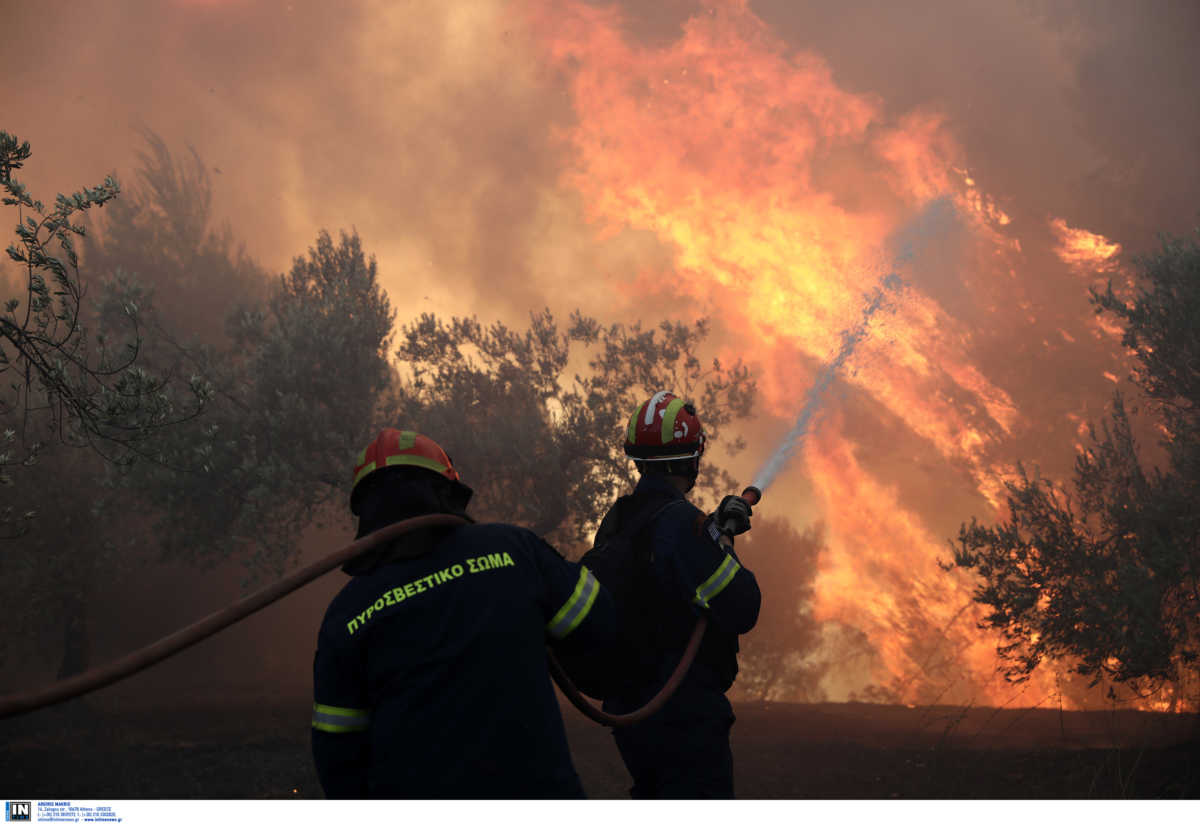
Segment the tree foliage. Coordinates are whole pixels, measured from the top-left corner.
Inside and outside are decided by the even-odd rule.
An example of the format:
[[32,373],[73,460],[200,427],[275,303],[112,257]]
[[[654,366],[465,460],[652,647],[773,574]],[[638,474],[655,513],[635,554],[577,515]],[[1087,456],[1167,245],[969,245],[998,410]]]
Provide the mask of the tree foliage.
[[[138,361],[143,340],[139,321],[141,306],[131,297],[105,294],[110,323],[102,325],[84,303],[86,289],[80,273],[74,238],[86,236],[86,227],[76,222],[86,210],[114,201],[121,189],[111,175],[97,188],[84,188],[71,196],[59,195],[50,210],[11,175],[31,156],[30,145],[0,131],[0,184],[6,193],[2,203],[18,209],[17,242],[8,246],[6,254],[24,270],[23,297],[9,297],[0,316],[0,374],[9,381],[0,394],[0,415],[14,423],[8,431],[22,436],[29,454],[35,454],[44,442],[28,430],[30,422],[70,443],[91,445],[114,461],[128,460],[139,442],[157,430],[194,417],[202,408],[210,390],[200,377],[192,374],[187,382],[189,398],[181,405],[166,377],[153,374]],[[11,466],[14,453],[6,451],[3,463]],[[11,448],[14,434],[5,434]]]
[[[129,568],[128,550],[132,536],[142,537],[128,513],[137,510],[136,499],[112,484],[112,473],[147,455],[151,442],[168,430],[194,424],[205,409],[211,386],[185,363],[160,357],[165,344],[156,331],[158,324],[152,293],[128,272],[112,273],[97,248],[85,213],[94,205],[119,214],[126,200],[112,175],[101,186],[58,198],[52,210],[33,198],[12,175],[32,155],[29,145],[0,132],[0,171],[7,196],[3,202],[19,212],[18,242],[9,247],[8,257],[21,267],[1,322],[0,368],[8,382],[0,389],[0,424],[3,428],[4,507],[0,516],[7,538],[0,557],[0,579],[10,605],[5,626],[12,632],[0,647],[27,642],[40,651],[57,648],[49,636],[61,634],[59,675],[70,675],[87,665],[88,596],[101,572],[117,574]],[[130,257],[125,263],[142,264],[142,258]]]
[[231,225],[212,226],[213,183],[201,156],[191,147],[186,158],[176,158],[157,134],[144,129],[145,148],[136,153],[138,160],[134,185],[104,210],[103,218],[90,233],[85,249],[86,264],[117,291],[138,291],[154,301],[153,339],[146,343],[161,343],[155,357],[173,361],[180,349],[201,345],[219,345],[226,341],[229,315],[264,302],[271,278],[235,242]]
[[983,578],[974,599],[990,608],[985,623],[1004,637],[998,649],[1010,679],[1025,680],[1045,658],[1070,659],[1076,672],[1098,679],[1108,678],[1145,691],[1169,683],[1176,698],[1181,684],[1194,677],[1200,649],[1200,423],[1200,244],[1167,238],[1157,253],[1137,260],[1141,283],[1132,301],[1120,300],[1111,288],[1091,294],[1096,311],[1113,314],[1125,323],[1123,343],[1133,351],[1137,365],[1133,379],[1145,396],[1149,413],[1161,421],[1161,444],[1167,457],[1164,466],[1147,466],[1140,455],[1123,397],[1117,393],[1108,420],[1090,428],[1090,443],[1076,459],[1073,491],[1020,470],[1017,481],[1007,484],[1008,520],[995,525],[963,524],[953,560]]
[[150,473],[129,478],[156,515],[156,530],[168,556],[209,564],[238,554],[255,571],[279,572],[298,554],[298,538],[331,501],[341,505],[348,498],[351,461],[379,421],[379,402],[392,380],[386,354],[394,317],[378,280],[376,261],[366,258],[357,235],[342,234],[337,244],[322,230],[314,247],[274,284],[266,306],[243,310],[231,321],[228,345],[204,350],[196,355],[216,391],[202,427],[179,428],[156,441],[160,466],[143,468]]
[[[42,453],[49,459],[26,469],[22,483],[8,489],[15,513],[35,506],[47,515],[0,556],[3,581],[26,591],[8,625],[39,639],[44,649],[60,651],[59,675],[76,673],[87,665],[91,603],[98,586],[159,558],[211,566],[236,555],[257,574],[276,572],[299,552],[299,536],[331,499],[343,508],[352,458],[380,420],[376,408],[391,379],[386,355],[393,319],[372,259],[368,262],[357,236],[342,236],[339,243],[322,231],[314,247],[274,281],[232,243],[232,231],[210,229],[211,183],[197,152],[179,162],[155,135],[146,132],[147,146],[130,196],[107,207],[105,220],[95,223],[79,255],[101,285],[100,294],[79,311],[96,329],[133,334],[120,325],[122,304],[136,303],[138,365],[159,375],[195,374],[209,391],[201,415],[142,432],[127,460],[115,464],[52,444]],[[64,478],[70,478],[71,495],[60,494]]]
[[[663,321],[656,330],[620,324],[605,326],[577,311],[562,330],[548,310],[533,314],[528,330],[516,331],[499,322],[487,327],[474,318],[453,318],[447,323],[427,313],[401,330],[398,357],[405,370],[398,385],[393,415],[397,425],[424,431],[444,445],[477,495],[473,510],[481,516],[523,524],[574,551],[590,542],[591,532],[620,490],[634,482],[632,462],[621,451],[625,423],[635,407],[662,387],[695,400],[711,444],[721,442],[723,426],[750,413],[756,384],[742,363],[726,366],[716,359],[704,366],[696,355],[708,333],[708,324]],[[698,486],[700,501],[709,503],[735,485],[709,453]],[[730,455],[744,447],[740,440],[726,444]],[[572,362],[578,369],[567,379]]]

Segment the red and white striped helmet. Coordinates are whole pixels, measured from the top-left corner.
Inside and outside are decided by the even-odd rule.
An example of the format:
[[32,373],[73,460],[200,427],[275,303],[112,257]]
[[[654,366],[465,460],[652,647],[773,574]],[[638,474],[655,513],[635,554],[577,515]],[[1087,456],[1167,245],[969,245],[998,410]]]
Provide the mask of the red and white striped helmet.
[[655,461],[675,460],[702,456],[706,439],[700,420],[692,403],[686,403],[668,391],[659,391],[634,411],[629,420],[624,445],[625,453],[636,460]]

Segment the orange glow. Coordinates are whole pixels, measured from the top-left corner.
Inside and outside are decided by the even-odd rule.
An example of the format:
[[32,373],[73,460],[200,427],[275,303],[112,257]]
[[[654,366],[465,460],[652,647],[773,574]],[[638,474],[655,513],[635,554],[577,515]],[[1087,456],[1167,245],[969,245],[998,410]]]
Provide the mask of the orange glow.
[[1064,262],[1073,267],[1082,274],[1094,274],[1113,270],[1116,256],[1122,251],[1119,243],[1112,242],[1103,236],[1086,230],[1069,227],[1065,221],[1060,218],[1050,220],[1050,225],[1057,239],[1056,253]]
[[[652,48],[634,45],[623,35],[618,10],[580,3],[530,0],[532,25],[548,60],[566,82],[577,120],[558,135],[571,158],[561,182],[581,195],[585,211],[601,235],[627,227],[653,232],[675,250],[670,272],[647,271],[616,287],[633,296],[720,307],[730,352],[765,352],[758,365],[765,405],[773,417],[786,421],[795,414],[815,368],[837,350],[841,332],[855,324],[866,294],[891,267],[891,240],[936,200],[953,205],[954,221],[935,229],[934,251],[911,265],[923,267],[944,248],[958,248],[1007,280],[1018,278],[1022,244],[1011,232],[1013,219],[977,184],[942,116],[921,110],[890,119],[878,98],[841,89],[820,56],[790,50],[739,0],[706,3],[673,43]],[[1049,671],[1016,689],[997,676],[996,636],[976,628],[983,610],[969,600],[973,582],[937,567],[948,555],[945,539],[925,522],[928,514],[905,504],[902,490],[881,483],[861,459],[854,433],[840,427],[831,411],[796,460],[810,480],[829,534],[813,614],[862,629],[880,656],[876,683],[897,685],[903,700],[938,700],[930,685],[939,680],[960,700],[1032,705],[1059,699]],[[977,331],[950,313],[931,291],[910,287],[859,348],[843,381],[871,399],[955,470],[973,494],[999,512],[1010,462],[999,460],[1000,449],[1026,425],[1015,401],[970,355]],[[1110,265],[1120,246],[1055,219],[1058,257],[1069,266]],[[1041,308],[1020,291],[996,296],[1011,322],[1034,324]],[[939,264],[954,274],[961,261]]]
[[[995,673],[995,640],[976,631],[985,609],[961,597],[966,581],[943,572],[936,563],[945,553],[942,541],[902,505],[895,489],[886,488],[864,471],[845,435],[831,422],[810,443],[805,455],[808,474],[817,479],[831,544],[843,550],[826,556],[818,581],[814,613],[820,620],[836,620],[863,629],[874,642],[884,668],[876,677],[883,683],[899,683],[901,701],[1002,703],[1010,698],[1013,687]],[[1048,696],[1053,688],[1053,675],[1038,672],[1032,685],[1021,688],[1033,702]],[[939,684],[937,693],[930,693],[932,684]]]

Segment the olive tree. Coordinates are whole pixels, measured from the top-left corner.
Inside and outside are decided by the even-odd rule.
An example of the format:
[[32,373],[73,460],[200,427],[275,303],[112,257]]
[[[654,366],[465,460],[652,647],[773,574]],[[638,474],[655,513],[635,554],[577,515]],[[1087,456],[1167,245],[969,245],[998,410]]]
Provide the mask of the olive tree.
[[1106,678],[1144,693],[1166,685],[1174,702],[1195,686],[1200,645],[1200,409],[1200,245],[1195,241],[1167,238],[1156,253],[1136,259],[1140,282],[1132,300],[1123,300],[1109,287],[1090,296],[1097,312],[1112,315],[1125,325],[1123,343],[1136,357],[1134,380],[1144,397],[1144,411],[1160,423],[1165,461],[1149,466],[1138,447],[1124,397],[1116,393],[1108,419],[1090,427],[1089,444],[1077,458],[1072,486],[1030,475],[1021,467],[1016,481],[1007,484],[1008,518],[994,525],[963,524],[954,551],[954,564],[974,571],[982,578],[973,598],[990,609],[982,625],[1002,634],[998,649],[1008,678],[1023,681],[1047,658],[1069,660],[1074,671],[1098,681]]

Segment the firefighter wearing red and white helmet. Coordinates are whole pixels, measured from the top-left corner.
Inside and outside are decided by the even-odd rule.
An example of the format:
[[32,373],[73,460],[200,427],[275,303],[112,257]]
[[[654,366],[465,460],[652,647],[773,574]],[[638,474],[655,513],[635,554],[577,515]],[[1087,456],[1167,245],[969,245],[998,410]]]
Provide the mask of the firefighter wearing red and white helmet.
[[660,391],[635,409],[628,422],[624,447],[625,453],[636,460],[660,462],[702,457],[704,450],[706,437],[694,406],[665,391]]
[[545,645],[584,652],[611,640],[616,620],[611,598],[586,568],[566,560],[531,531],[502,523],[476,524],[465,513],[471,495],[446,452],[433,439],[411,430],[383,429],[355,460],[350,504],[361,537],[403,519],[433,513],[459,514],[465,524],[406,533],[392,544],[344,566],[351,578],[331,603],[322,622],[314,664],[313,756],[326,797],[518,798],[583,797],[582,786],[572,764],[559,708],[546,666]]
[[707,438],[694,405],[661,390],[633,410],[625,430],[624,450],[634,461],[641,476],[633,493],[619,498],[600,525],[594,544],[600,547],[618,534],[628,535],[644,563],[647,586],[633,589],[647,593],[646,602],[632,607],[645,619],[657,660],[643,678],[604,700],[604,710],[617,714],[634,711],[655,694],[679,660],[698,616],[707,615],[709,624],[696,659],[680,687],[657,714],[636,725],[614,728],[615,741],[634,782],[630,794],[635,798],[733,798],[732,756],[728,740],[734,715],[725,694],[737,675],[738,635],[749,631],[756,623],[761,599],[755,576],[740,563],[730,540],[716,525],[732,522],[734,535],[750,529],[751,506],[739,497],[727,496],[716,512],[709,516],[684,498],[696,482]]

